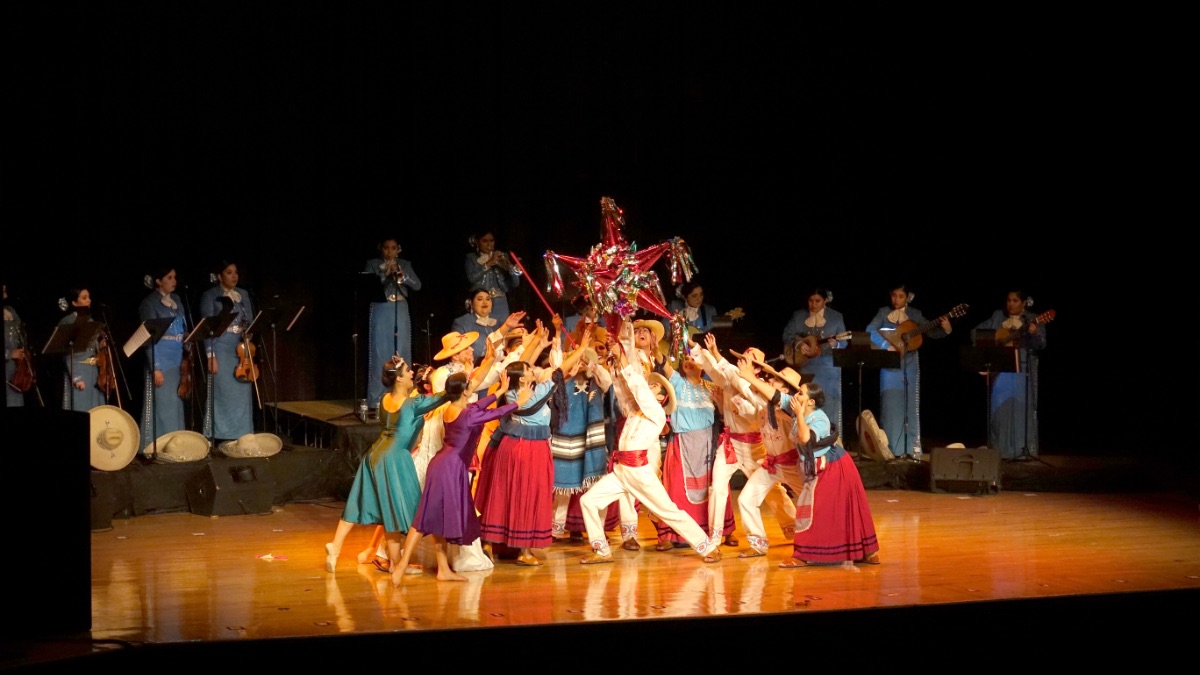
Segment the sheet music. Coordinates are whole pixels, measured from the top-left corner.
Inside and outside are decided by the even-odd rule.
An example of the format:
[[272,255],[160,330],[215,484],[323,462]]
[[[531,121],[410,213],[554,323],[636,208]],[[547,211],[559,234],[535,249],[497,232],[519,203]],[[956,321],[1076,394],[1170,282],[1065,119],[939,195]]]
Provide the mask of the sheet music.
[[123,347],[123,352],[128,359],[150,339],[151,335],[144,323],[139,326],[125,343]]

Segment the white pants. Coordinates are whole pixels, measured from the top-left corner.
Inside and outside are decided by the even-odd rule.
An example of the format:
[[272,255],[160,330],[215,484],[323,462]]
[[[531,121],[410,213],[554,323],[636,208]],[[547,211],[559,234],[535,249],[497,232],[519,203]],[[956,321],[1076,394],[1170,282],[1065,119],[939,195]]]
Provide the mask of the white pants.
[[[747,536],[747,542],[753,549],[765,554],[767,538],[760,507],[769,496],[782,492],[791,512],[791,518],[785,523],[781,520],[780,525],[786,535],[795,529],[795,505],[787,496],[782,483],[788,483],[798,493],[803,484],[803,480],[797,468],[777,463],[774,475],[761,467],[749,477],[739,496],[738,506],[743,528]],[[779,517],[778,510],[775,515]]]
[[610,474],[604,476],[581,497],[580,505],[587,528],[589,540],[594,550],[603,555],[611,555],[604,527],[605,512],[612,502],[627,496],[637,500],[661,521],[683,537],[701,555],[707,554],[719,541],[711,542],[693,518],[676,506],[670,498],[652,465],[632,467],[617,463]]
[[[747,483],[739,500],[739,508],[743,515],[742,527],[747,535],[761,536],[765,538],[766,534],[761,515],[755,510],[755,518],[751,522],[745,519],[745,511],[740,509],[740,505],[745,498],[745,492],[755,474],[763,472],[760,462],[766,455],[765,446],[761,443],[748,443],[736,440],[731,440],[739,461],[738,467],[747,478]],[[793,530],[795,518],[795,506],[785,491],[781,482],[769,481],[764,492],[755,503],[756,508],[765,502],[772,512],[782,531],[786,533]]]

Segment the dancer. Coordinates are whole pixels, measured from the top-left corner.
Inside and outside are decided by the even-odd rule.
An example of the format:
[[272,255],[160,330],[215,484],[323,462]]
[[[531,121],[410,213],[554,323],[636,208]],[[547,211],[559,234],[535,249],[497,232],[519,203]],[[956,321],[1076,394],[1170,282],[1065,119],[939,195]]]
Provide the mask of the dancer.
[[[409,529],[418,506],[421,491],[411,451],[425,421],[424,414],[442,404],[446,394],[429,395],[414,391],[414,370],[401,358],[395,355],[382,372],[381,383],[391,390],[382,396],[379,403],[383,428],[378,438],[366,452],[356,475],[332,541],[325,545],[327,572],[334,572],[337,560],[346,537],[355,524],[382,524],[387,544],[388,560],[395,560],[400,556],[401,534]],[[373,546],[359,554],[359,563],[365,562]]]
[[465,577],[451,569],[446,544],[467,545],[479,538],[480,526],[471,492],[471,479],[467,468],[474,453],[483,424],[510,413],[530,400],[532,392],[526,383],[515,401],[495,408],[488,407],[508,390],[509,382],[507,374],[501,372],[496,392],[470,403],[471,392],[479,386],[484,370],[481,366],[472,381],[462,372],[453,374],[447,379],[445,392],[451,403],[443,411],[444,446],[429,464],[424,488],[413,525],[407,534],[400,559],[391,572],[394,586],[402,585],[405,569],[418,542],[427,535],[433,538],[437,563],[437,580],[466,581]]
[[667,421],[667,415],[675,409],[674,393],[666,379],[657,373],[648,374],[637,359],[632,323],[620,321],[616,354],[619,371],[614,383],[619,403],[625,418],[612,472],[597,481],[580,500],[593,552],[580,560],[582,564],[612,563],[613,559],[604,529],[603,514],[612,502],[626,495],[632,496],[649,510],[651,514],[680,534],[707,563],[720,561],[719,540],[710,540],[691,517],[674,505],[658,477],[656,469],[660,452],[659,437]]

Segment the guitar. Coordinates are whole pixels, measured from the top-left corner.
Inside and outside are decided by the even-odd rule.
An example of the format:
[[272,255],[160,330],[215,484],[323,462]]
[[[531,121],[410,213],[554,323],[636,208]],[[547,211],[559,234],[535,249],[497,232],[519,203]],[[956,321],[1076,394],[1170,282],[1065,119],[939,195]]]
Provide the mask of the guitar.
[[811,334],[798,336],[789,341],[784,348],[783,358],[791,367],[798,368],[803,366],[812,358],[803,354],[802,347],[807,344],[811,350],[816,350],[825,344],[834,344],[839,341],[850,339],[853,334],[849,331],[845,331],[828,338],[821,339]]
[[910,319],[901,323],[892,331],[880,331],[885,339],[898,351],[902,353],[915,351],[922,345],[924,334],[940,324],[941,318],[958,318],[964,316],[969,308],[968,304],[959,304],[946,313],[921,325]]
[[[1025,326],[1015,331],[1002,327],[995,332],[995,342],[996,346],[1011,346],[1013,342],[1020,339],[1026,332]],[[1033,318],[1029,325],[1038,324],[1046,324],[1053,320],[1056,316],[1056,310],[1049,310]]]

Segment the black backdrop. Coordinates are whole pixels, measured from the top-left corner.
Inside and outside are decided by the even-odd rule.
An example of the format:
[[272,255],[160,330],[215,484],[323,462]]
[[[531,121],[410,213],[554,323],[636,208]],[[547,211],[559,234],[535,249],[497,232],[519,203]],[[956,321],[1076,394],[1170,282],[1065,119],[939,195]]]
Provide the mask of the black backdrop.
[[[544,251],[583,255],[600,237],[599,197],[611,195],[627,214],[626,238],[645,246],[681,235],[693,249],[711,304],[748,313],[737,330],[769,353],[779,350],[782,327],[813,286],[828,286],[851,329],[862,329],[895,283],[908,283],[930,316],[963,302],[972,306],[950,338],[923,346],[923,431],[934,441],[983,443],[985,394],[982,379],[957,364],[970,327],[999,307],[1011,286],[1028,290],[1038,311],[1057,310],[1043,366],[1043,448],[1049,452],[1127,452],[1132,422],[1112,423],[1132,409],[1147,414],[1156,438],[1172,414],[1195,411],[1195,361],[1174,355],[1165,336],[1144,333],[1181,294],[1178,280],[1191,256],[1180,229],[1195,222],[1195,210],[1157,212],[1195,178],[1194,109],[1174,75],[1193,53],[1160,16],[1149,36],[1132,17],[885,14],[815,18],[779,9],[561,5],[459,9],[394,3],[338,5],[267,3],[21,3],[5,6],[11,80],[4,276],[36,344],[60,316],[54,302],[73,284],[87,285],[119,339],[133,331],[143,275],[161,261],[178,268],[182,293],[195,303],[220,258],[235,259],[258,304],[285,318],[306,307],[294,329],[259,332],[276,365],[265,385],[267,400],[341,399],[355,396],[355,340],[365,316],[352,282],[380,238],[394,234],[425,285],[413,298],[415,358],[424,359],[464,305],[463,257],[471,231],[493,228],[500,247],[519,253],[544,291]],[[515,304],[542,313],[541,303],[526,284]]]

